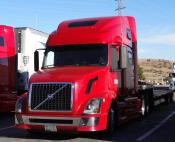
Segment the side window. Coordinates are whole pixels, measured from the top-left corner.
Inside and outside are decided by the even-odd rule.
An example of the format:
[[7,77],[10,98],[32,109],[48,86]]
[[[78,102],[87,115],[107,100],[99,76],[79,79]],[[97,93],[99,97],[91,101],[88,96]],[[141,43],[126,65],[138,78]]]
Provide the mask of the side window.
[[128,49],[128,63],[129,65],[133,65],[133,53],[130,47],[126,48]]
[[130,40],[132,40],[132,37],[130,29],[128,29],[126,30],[127,36],[127,38]]
[[50,67],[53,66],[54,66],[54,52],[53,51],[49,51],[47,55],[47,61],[46,59],[45,65]]
[[118,61],[117,52],[116,48],[112,48],[112,69],[114,70],[118,69]]
[[4,47],[4,37],[1,37],[0,35],[0,46]]

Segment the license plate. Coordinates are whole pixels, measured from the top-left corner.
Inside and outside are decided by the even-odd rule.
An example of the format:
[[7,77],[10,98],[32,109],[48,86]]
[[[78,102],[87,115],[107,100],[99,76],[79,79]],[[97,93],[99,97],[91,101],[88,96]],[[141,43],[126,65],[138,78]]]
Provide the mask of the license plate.
[[57,132],[57,130],[56,125],[47,124],[46,126],[45,124],[45,131],[53,132]]

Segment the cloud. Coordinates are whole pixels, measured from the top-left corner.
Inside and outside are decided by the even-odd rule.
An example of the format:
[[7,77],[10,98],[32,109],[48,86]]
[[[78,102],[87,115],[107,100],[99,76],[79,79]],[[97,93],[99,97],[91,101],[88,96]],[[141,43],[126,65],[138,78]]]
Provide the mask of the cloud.
[[144,37],[140,38],[139,42],[141,42],[143,44],[147,44],[162,45],[175,46],[175,33],[169,33],[171,34],[156,35],[151,36],[143,38]]

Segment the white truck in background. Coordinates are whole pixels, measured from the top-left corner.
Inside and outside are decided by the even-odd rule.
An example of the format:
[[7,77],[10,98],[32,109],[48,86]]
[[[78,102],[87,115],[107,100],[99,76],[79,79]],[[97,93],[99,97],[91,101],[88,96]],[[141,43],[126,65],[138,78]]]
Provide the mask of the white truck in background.
[[[17,67],[18,85],[19,91],[23,91],[28,90],[28,81],[30,77],[34,72],[34,51],[37,49],[44,49],[45,47],[46,42],[48,38],[48,34],[31,28],[25,27],[23,28],[15,28],[15,35],[17,51],[18,51],[17,54]],[[43,54],[42,55],[41,53],[40,58],[43,58]],[[42,66],[42,62],[40,62],[40,67]]]
[[[36,49],[43,49],[45,48],[45,45],[49,35],[48,34],[28,27],[14,28],[10,26],[0,25],[0,112],[7,112],[14,111],[16,102],[20,95],[27,91],[28,89],[28,82],[30,77],[34,72],[34,53]],[[41,50],[40,55],[41,61],[43,57],[42,50]],[[41,68],[42,63],[40,62],[39,68],[40,66]]]
[[172,68],[172,72],[170,73],[169,74],[170,81],[169,79],[170,86],[170,89],[174,91],[175,91],[175,63],[173,63]]

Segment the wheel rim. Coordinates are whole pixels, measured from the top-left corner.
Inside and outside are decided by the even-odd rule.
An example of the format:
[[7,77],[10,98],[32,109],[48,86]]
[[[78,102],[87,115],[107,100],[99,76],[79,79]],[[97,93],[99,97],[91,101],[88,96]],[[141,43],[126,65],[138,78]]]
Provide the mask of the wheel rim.
[[145,114],[145,109],[146,111],[145,104],[145,100],[143,98],[142,103],[141,112],[144,117]]

